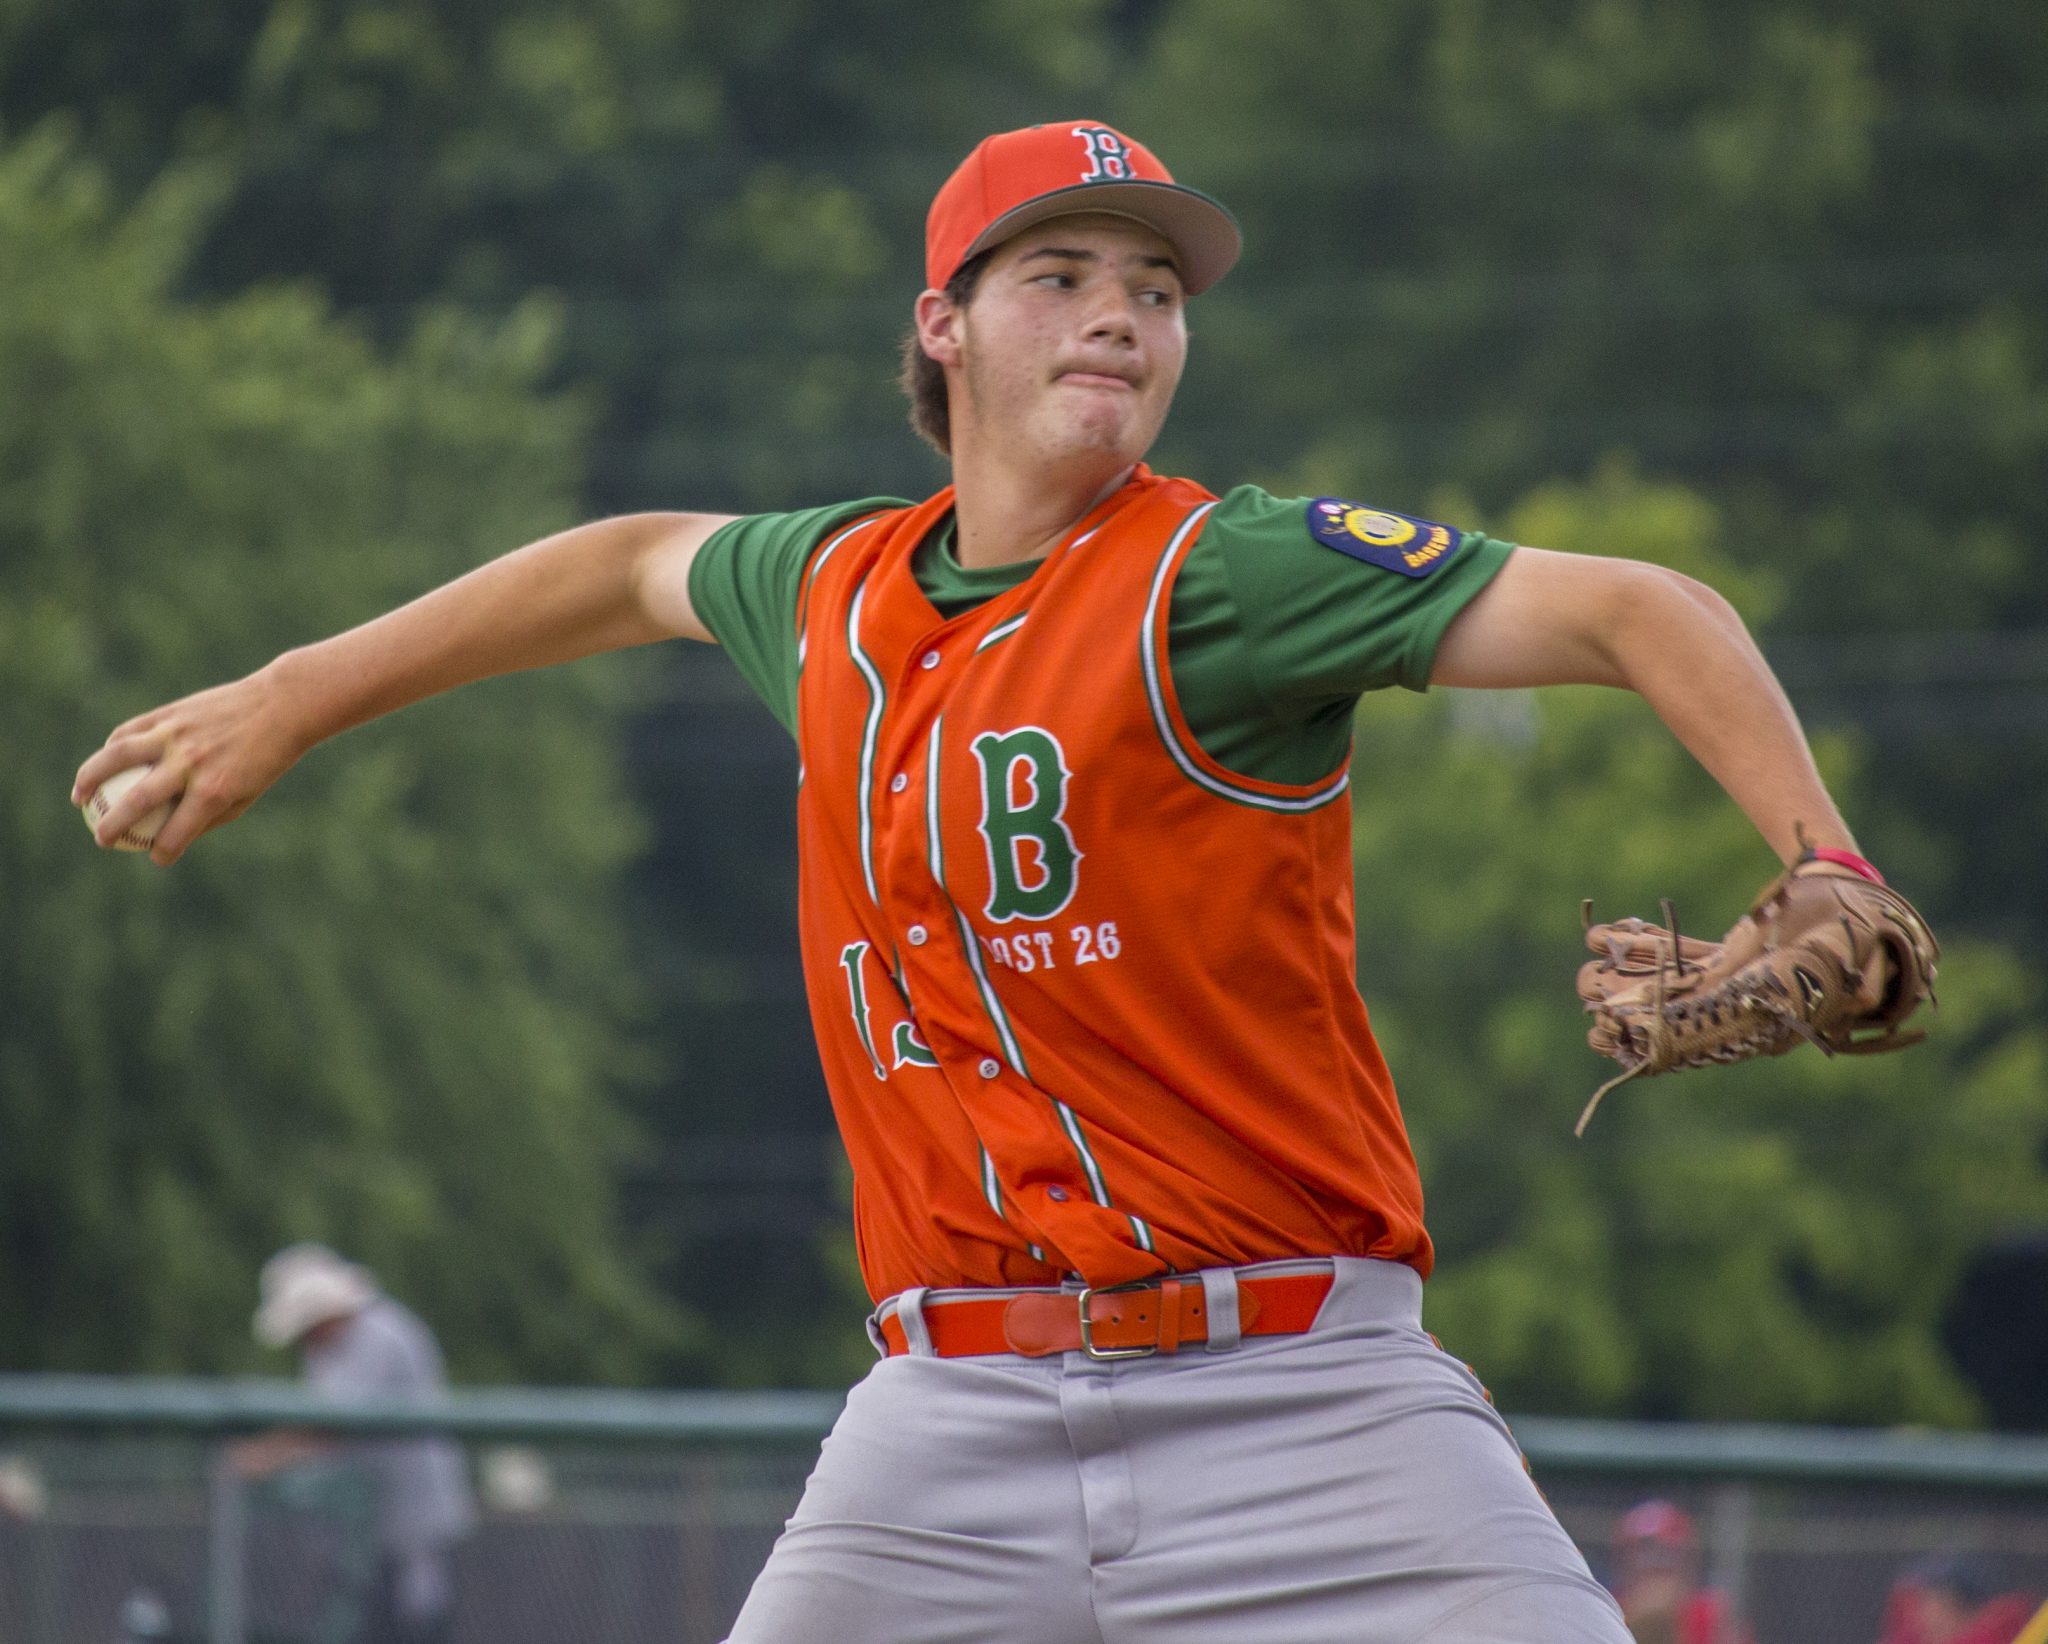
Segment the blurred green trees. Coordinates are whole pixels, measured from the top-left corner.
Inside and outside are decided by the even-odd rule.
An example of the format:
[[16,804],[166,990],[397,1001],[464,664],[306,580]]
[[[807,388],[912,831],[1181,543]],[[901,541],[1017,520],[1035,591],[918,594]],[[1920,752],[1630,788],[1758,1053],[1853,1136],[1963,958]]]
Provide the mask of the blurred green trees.
[[631,1155],[616,1098],[635,1077],[636,980],[621,941],[617,881],[644,833],[621,793],[615,738],[624,685],[616,668],[521,679],[415,712],[398,735],[367,729],[285,778],[251,825],[212,839],[173,874],[92,850],[65,799],[73,767],[123,717],[392,604],[571,509],[583,419],[572,402],[534,394],[552,328],[538,308],[489,327],[446,312],[382,359],[310,291],[277,289],[205,306],[167,297],[210,202],[204,181],[172,173],[124,210],[48,130],[0,154],[0,735],[10,759],[0,830],[0,1360],[8,1368],[188,1370],[250,1363],[255,1261],[289,1239],[324,1236],[371,1265],[436,1324],[460,1372],[475,1377],[630,1377],[679,1337],[680,1316],[646,1287],[615,1226],[613,1173]]
[[[153,671],[101,669],[121,690],[52,735],[82,752],[121,713],[360,614],[541,529],[580,507],[774,508],[935,484],[939,469],[904,431],[891,379],[931,188],[986,130],[1089,113],[1127,124],[1245,221],[1245,264],[1194,309],[1194,357],[1158,460],[1212,483],[1354,493],[1552,546],[1673,558],[1736,594],[1812,722],[1864,844],[1932,915],[1952,951],[1937,1038],[1909,1056],[1830,1067],[1810,1058],[1623,1090],[1580,1145],[1568,1123],[1597,1077],[1568,994],[1579,896],[1620,912],[1675,893],[1692,929],[1723,925],[1772,866],[1746,827],[1634,703],[1586,695],[1370,700],[1358,732],[1361,976],[1408,1099],[1444,1257],[1431,1312],[1516,1408],[1950,1420],[1970,1412],[1936,1339],[1946,1289],[1971,1243],[2044,1212],[2039,971],[2048,953],[2038,842],[2048,824],[2048,501],[2048,31],[2017,1],[1581,0],[1541,9],[1489,0],[982,0],[868,3],[395,5],[383,0],[226,0],[209,7],[0,3],[0,137],[59,116],[126,202],[159,199],[167,161],[200,162],[214,192],[158,275],[231,315],[297,313],[369,371],[414,384],[431,426],[316,522],[365,580],[232,576],[193,613],[171,587],[145,619]],[[816,1244],[832,1149],[796,991],[786,741],[712,656],[673,647],[625,750],[655,832],[632,874],[634,973],[654,1004],[654,1076],[636,1106],[651,1148],[624,1176],[663,1291],[718,1309],[720,1341],[660,1357],[665,1373],[761,1380],[839,1375],[855,1304]],[[265,816],[340,784],[344,752],[401,790],[468,704],[363,733],[292,778]],[[594,970],[538,936],[522,959],[536,1021],[578,1004]],[[585,850],[538,890],[567,929],[626,857],[577,831]],[[409,1042],[398,1000],[370,991],[352,1023],[366,1057]],[[348,394],[279,394],[275,415],[331,446]],[[212,502],[233,518],[264,506],[241,470],[211,464]],[[85,583],[46,595],[38,635],[83,620]],[[185,864],[282,848],[246,824]],[[273,601],[212,649],[175,636]],[[23,319],[8,335],[41,349],[68,317]],[[607,1028],[582,1063],[616,1070],[625,1040]],[[305,918],[349,904],[309,875]],[[534,346],[538,295],[560,319],[552,350]],[[532,389],[574,388],[583,424]],[[119,582],[99,549],[64,556]],[[522,1375],[559,1362],[510,1347]]]

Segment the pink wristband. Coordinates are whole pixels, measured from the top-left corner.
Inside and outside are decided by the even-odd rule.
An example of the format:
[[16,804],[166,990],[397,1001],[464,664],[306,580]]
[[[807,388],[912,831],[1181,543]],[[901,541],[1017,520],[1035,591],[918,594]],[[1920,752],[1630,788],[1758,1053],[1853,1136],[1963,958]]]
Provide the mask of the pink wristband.
[[1881,873],[1867,860],[1851,852],[1836,848],[1815,848],[1808,851],[1810,859],[1829,862],[1849,869],[1871,882],[1881,886],[1887,883]]

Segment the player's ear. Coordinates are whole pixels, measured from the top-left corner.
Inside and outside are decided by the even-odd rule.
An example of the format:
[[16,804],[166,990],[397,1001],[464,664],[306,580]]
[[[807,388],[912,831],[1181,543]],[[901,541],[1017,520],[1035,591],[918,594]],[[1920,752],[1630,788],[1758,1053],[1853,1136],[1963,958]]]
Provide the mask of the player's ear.
[[958,366],[962,359],[960,330],[964,311],[943,292],[936,289],[926,289],[917,299],[914,314],[915,328],[919,346],[926,356],[943,366]]

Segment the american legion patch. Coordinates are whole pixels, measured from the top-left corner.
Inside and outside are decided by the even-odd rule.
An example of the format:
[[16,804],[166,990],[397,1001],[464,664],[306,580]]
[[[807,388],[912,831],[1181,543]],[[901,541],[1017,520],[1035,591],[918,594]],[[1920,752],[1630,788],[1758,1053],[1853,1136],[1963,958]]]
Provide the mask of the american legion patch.
[[1355,558],[1415,579],[1430,575],[1451,559],[1462,540],[1462,533],[1447,525],[1398,513],[1368,508],[1350,500],[1325,496],[1309,502],[1305,517],[1314,540]]

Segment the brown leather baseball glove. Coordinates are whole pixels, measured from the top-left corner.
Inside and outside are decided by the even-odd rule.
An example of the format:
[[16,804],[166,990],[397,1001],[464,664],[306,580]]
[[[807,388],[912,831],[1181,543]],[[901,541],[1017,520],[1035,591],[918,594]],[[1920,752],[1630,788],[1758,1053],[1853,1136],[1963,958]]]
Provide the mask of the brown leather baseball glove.
[[1667,900],[1664,927],[1635,918],[1594,925],[1586,903],[1587,945],[1597,957],[1580,967],[1576,986],[1591,1020],[1587,1042],[1624,1069],[1595,1092],[1574,1129],[1581,1135],[1607,1092],[1630,1079],[1680,1069],[1782,1054],[1808,1041],[1829,1055],[1895,1051],[1920,1041],[1926,1034],[1900,1026],[1925,1001],[1932,1003],[1939,946],[1924,919],[1904,896],[1872,880],[1817,870],[1809,853],[1766,888],[1719,943],[1683,937]]

